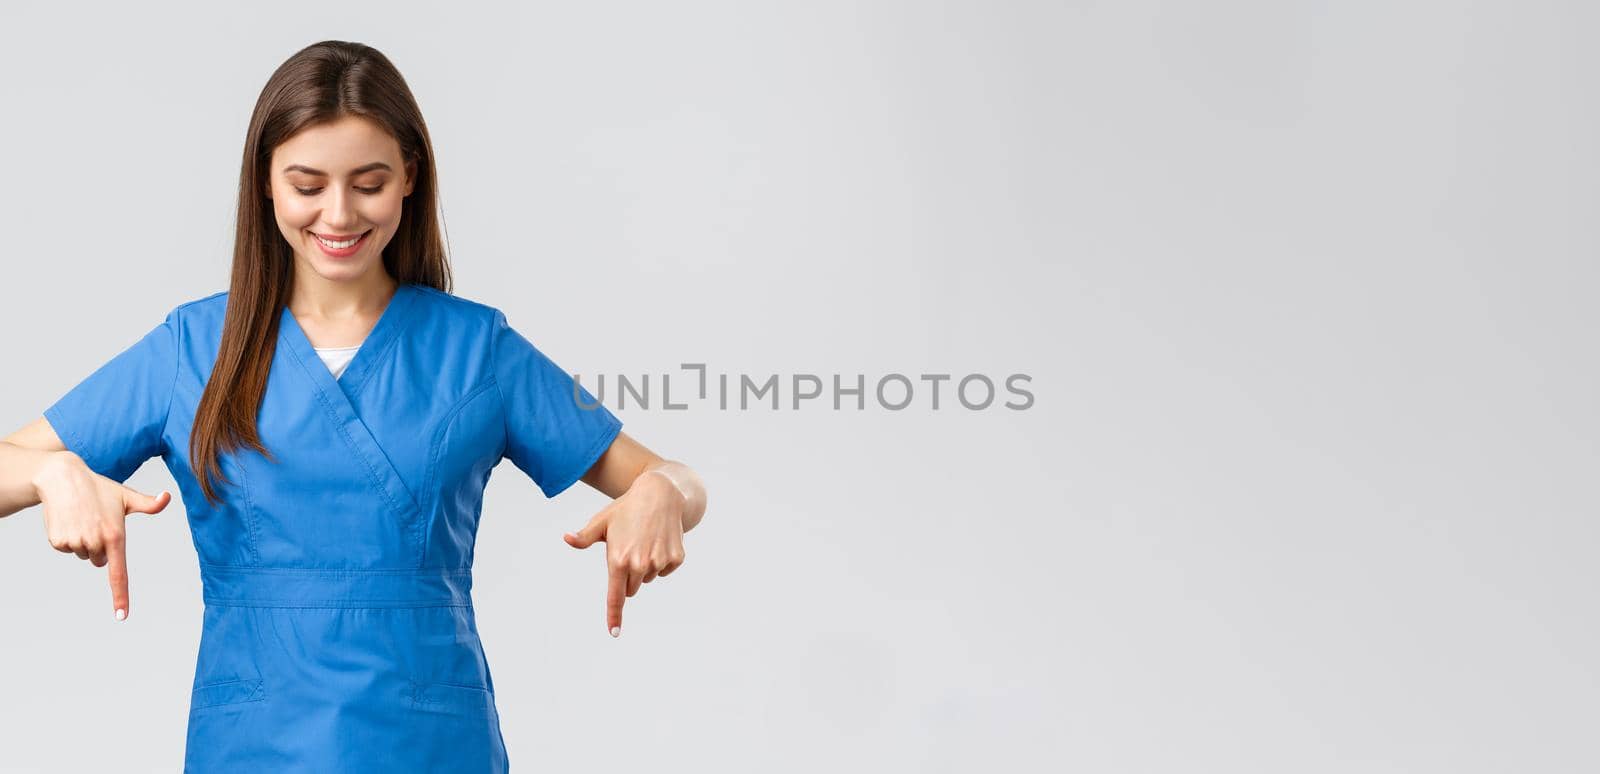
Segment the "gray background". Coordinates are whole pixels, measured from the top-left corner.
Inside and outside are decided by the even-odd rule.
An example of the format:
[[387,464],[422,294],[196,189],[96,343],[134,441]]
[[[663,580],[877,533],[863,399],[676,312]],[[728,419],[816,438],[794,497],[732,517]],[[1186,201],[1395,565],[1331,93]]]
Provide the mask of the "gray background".
[[[1593,771],[1597,769],[1596,482],[1596,10],[1581,3],[1262,2],[1207,3],[538,3],[522,9],[281,2],[260,8],[6,5],[0,16],[6,372],[0,417],[9,433],[184,302],[226,287],[238,162],[249,110],[271,70],[302,45],[328,37],[363,41],[388,53],[416,91],[435,140],[458,294],[495,305],[568,371],[659,375],[692,361],[729,374],[1032,374],[1031,410],[881,409],[621,410],[634,437],[701,470],[712,498],[681,570],[628,600],[620,640],[604,633],[604,546],[578,553],[560,540],[604,502],[582,485],[550,502],[506,462],[489,483],[474,593],[511,759],[517,770],[1286,772]],[[113,623],[105,571],[47,546],[36,507],[0,521],[0,769],[176,771],[201,620],[200,581],[180,502],[130,526],[131,620]],[[157,459],[129,481],[149,493],[173,484]]]

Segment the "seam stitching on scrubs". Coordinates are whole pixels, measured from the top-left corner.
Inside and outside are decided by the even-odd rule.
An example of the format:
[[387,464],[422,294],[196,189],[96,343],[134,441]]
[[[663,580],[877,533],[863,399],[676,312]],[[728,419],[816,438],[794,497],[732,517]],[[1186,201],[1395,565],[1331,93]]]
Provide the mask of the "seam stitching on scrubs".
[[171,408],[174,403],[180,376],[182,372],[182,358],[185,327],[182,322],[182,312],[186,308],[223,295],[230,291],[218,291],[204,297],[179,304],[168,314],[168,320],[176,323],[175,360],[173,379],[169,391],[169,400],[163,421],[162,430],[163,446],[168,454],[176,451],[166,446],[165,441],[171,417]]
[[366,468],[373,483],[382,497],[397,514],[405,514],[409,510],[397,504],[382,480],[381,476],[372,461],[361,447],[351,436],[339,414],[304,361],[292,346],[287,349],[305,373],[310,381],[312,388],[325,411],[331,418],[336,429]]
[[197,690],[241,683],[260,683],[259,679],[233,679],[210,683],[206,683],[195,689]]
[[502,440],[502,459],[510,449],[509,412],[504,393],[500,388],[498,381],[498,367],[496,355],[497,345],[502,326],[509,328],[509,324],[501,310],[495,309],[491,322],[488,344],[489,365],[488,380],[494,384],[501,408]]
[[213,701],[197,704],[191,700],[192,709],[260,701],[265,699],[264,680],[260,679],[239,679],[214,683],[210,683],[194,688],[191,694],[204,694],[208,689],[243,684],[248,685],[251,690],[243,699],[236,698]]
[[[427,711],[453,711],[472,714],[493,714],[493,692],[486,687],[439,681],[419,681],[413,678],[408,680],[410,684],[410,696],[412,700],[412,708]],[[430,695],[429,690],[430,686],[446,689],[437,695]]]
[[432,685],[438,685],[459,688],[463,688],[486,693],[492,692],[488,688],[484,686],[440,680],[428,680],[424,681],[413,681],[423,686]]
[[178,376],[181,372],[183,333],[181,311],[186,304],[181,304],[168,315],[167,322],[174,327],[174,372],[169,388],[169,400],[163,418],[161,433],[162,448],[167,454],[172,451],[166,444],[167,431],[171,415],[171,407],[174,401]]
[[343,600],[296,600],[297,604],[279,604],[267,601],[204,599],[203,604],[214,607],[232,607],[286,609],[388,609],[441,608],[445,607],[469,609],[473,606],[469,603],[442,602],[434,603],[404,599],[390,600],[361,600],[354,602]]
[[239,491],[244,501],[245,518],[248,530],[249,549],[252,561],[256,564],[260,564],[260,558],[257,546],[257,538],[258,526],[256,516],[256,509],[250,494],[250,488],[247,471],[243,462],[236,459],[235,464],[240,480]]
[[290,567],[261,567],[245,565],[227,565],[199,562],[200,568],[225,572],[238,571],[253,574],[269,573],[365,576],[372,575],[424,575],[430,577],[436,575],[470,575],[473,571],[471,567],[449,568],[348,568]]
[[406,290],[411,285],[403,283],[397,292],[408,293],[404,298],[391,298],[391,304],[398,302],[402,305],[394,310],[396,314],[383,333],[388,339],[378,342],[381,346],[379,351],[373,353],[360,364],[360,370],[353,374],[346,373],[354,379],[349,397],[352,401],[363,392],[373,368],[397,345],[400,339],[400,325],[410,314],[415,295]]
[[[446,431],[468,404],[490,387],[495,386],[492,380],[487,380],[469,391],[452,406],[436,429],[430,447],[428,468],[424,478],[423,491],[425,497],[437,498],[433,484],[437,477],[437,466],[443,437]],[[427,560],[426,549],[426,536],[431,529],[436,504],[433,500],[422,505],[423,512],[428,518],[417,518],[417,533],[416,537],[420,566],[425,566]]]
[[[51,423],[53,428],[68,441],[71,451],[82,458],[86,451],[91,458],[97,455],[93,450],[87,450],[82,441],[81,437],[77,435],[76,431],[65,422],[58,422],[52,418]],[[60,419],[61,415],[56,413],[56,407],[52,406],[44,412],[48,420],[52,414],[56,414],[56,419]],[[92,460],[86,459],[86,464],[92,469],[96,469]]]

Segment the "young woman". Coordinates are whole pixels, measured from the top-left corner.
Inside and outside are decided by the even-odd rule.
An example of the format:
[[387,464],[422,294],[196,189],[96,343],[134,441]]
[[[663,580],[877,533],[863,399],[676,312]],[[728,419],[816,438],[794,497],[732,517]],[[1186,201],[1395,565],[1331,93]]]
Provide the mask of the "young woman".
[[267,771],[502,772],[508,769],[490,672],[477,632],[470,593],[473,548],[484,486],[496,463],[507,457],[552,498],[580,479],[615,499],[566,542],[579,549],[604,540],[610,574],[606,628],[618,636],[623,598],[683,563],[682,535],[703,516],[706,494],[693,470],[655,455],[621,432],[621,422],[490,307],[454,295],[436,220],[434,154],[416,101],[388,59],[368,46],[327,40],[296,53],[274,73],[259,97],[246,138],[230,289],[177,305],[165,320],[46,409],[42,418],[0,443],[0,516],[40,503],[50,544],[109,570],[116,621],[128,612],[124,518],[165,509],[170,493],[151,496],[120,485],[147,459],[160,454],[179,485],[199,559],[205,606],[189,719],[185,771]]

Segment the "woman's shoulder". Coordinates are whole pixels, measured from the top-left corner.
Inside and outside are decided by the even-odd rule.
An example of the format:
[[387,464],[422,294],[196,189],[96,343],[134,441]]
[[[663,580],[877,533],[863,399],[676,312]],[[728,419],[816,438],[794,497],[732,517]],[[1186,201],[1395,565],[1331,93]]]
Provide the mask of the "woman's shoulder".
[[410,282],[409,286],[434,303],[445,307],[452,311],[465,313],[492,314],[498,310],[493,306],[481,301],[454,293],[441,290],[428,285]]
[[451,318],[475,325],[482,326],[492,323],[496,316],[503,314],[497,307],[475,299],[440,290],[431,286],[413,283],[407,286],[414,289],[419,300],[428,313],[441,317]]
[[175,306],[173,311],[181,312],[192,307],[207,307],[212,306],[221,307],[225,306],[229,294],[229,290],[220,290],[207,295],[182,301]]
[[219,325],[224,318],[228,291],[222,290],[202,296],[181,301],[168,312],[168,321],[189,328],[198,325]]

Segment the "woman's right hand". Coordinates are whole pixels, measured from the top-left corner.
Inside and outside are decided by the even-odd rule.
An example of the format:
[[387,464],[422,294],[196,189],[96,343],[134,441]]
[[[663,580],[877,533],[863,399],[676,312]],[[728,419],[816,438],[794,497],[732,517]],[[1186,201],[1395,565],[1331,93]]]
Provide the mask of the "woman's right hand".
[[34,483],[43,511],[43,520],[49,542],[55,549],[90,561],[97,567],[108,566],[116,620],[125,620],[129,607],[128,581],[125,552],[125,518],[132,513],[155,514],[164,509],[172,497],[167,491],[151,497],[94,472],[75,454],[63,450],[38,470]]

